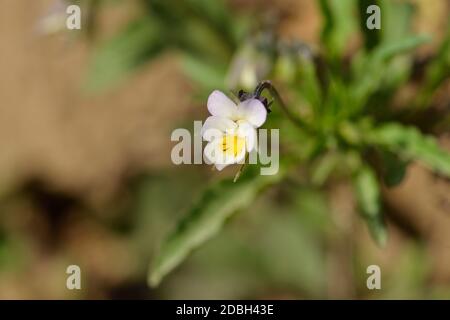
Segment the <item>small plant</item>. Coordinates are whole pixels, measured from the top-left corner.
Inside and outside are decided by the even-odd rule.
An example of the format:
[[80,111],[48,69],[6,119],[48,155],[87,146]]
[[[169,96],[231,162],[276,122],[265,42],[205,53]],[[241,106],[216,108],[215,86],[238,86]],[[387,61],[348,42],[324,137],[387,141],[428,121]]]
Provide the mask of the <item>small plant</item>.
[[[321,36],[321,47],[317,50],[298,40],[288,42],[278,39],[270,28],[251,33],[249,19],[244,16],[235,17],[222,5],[212,6],[210,1],[191,0],[187,1],[144,1],[149,14],[134,22],[129,28],[99,51],[94,61],[93,76],[90,83],[95,87],[102,87],[168,47],[174,48],[180,53],[186,72],[198,85],[201,95],[205,97],[214,89],[231,90],[241,99],[245,93],[238,89],[254,90],[255,95],[267,108],[273,99],[270,116],[254,125],[280,129],[281,159],[279,174],[272,176],[261,176],[255,165],[246,167],[237,181],[225,178],[209,187],[163,244],[153,263],[149,275],[149,283],[154,287],[193,250],[216,234],[232,214],[249,206],[264,188],[277,184],[293,174],[300,167],[307,169],[309,184],[321,187],[334,176],[350,180],[353,185],[360,212],[374,240],[382,247],[387,240],[380,186],[393,186],[401,182],[410,163],[417,161],[442,177],[450,177],[450,154],[441,148],[434,137],[423,130],[449,128],[449,118],[444,116],[427,122],[421,121],[431,104],[433,93],[449,76],[450,64],[449,31],[432,61],[422,66],[415,63],[414,49],[431,40],[428,35],[413,35],[410,30],[412,7],[407,3],[391,1],[379,1],[383,18],[381,30],[368,30],[365,26],[367,0],[318,1],[324,20]],[[418,67],[422,76],[417,95],[394,104],[394,99],[402,88],[412,81]],[[347,41],[356,34],[363,42],[357,50],[348,50]]]

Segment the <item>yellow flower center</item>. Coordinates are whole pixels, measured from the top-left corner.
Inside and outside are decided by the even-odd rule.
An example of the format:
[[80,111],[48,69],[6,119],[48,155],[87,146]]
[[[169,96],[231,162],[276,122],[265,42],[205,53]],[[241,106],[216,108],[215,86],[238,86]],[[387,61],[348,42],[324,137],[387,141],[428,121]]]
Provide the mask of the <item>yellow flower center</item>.
[[243,148],[245,148],[245,138],[240,137],[236,135],[227,135],[222,138],[222,142],[221,147],[222,147],[222,151],[228,155],[235,157],[241,153]]

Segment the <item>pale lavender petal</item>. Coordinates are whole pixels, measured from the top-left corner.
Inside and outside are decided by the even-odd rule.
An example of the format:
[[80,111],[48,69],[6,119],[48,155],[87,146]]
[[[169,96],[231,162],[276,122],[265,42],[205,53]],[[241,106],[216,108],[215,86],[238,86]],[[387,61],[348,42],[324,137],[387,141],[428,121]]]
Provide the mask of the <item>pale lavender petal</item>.
[[249,122],[245,121],[240,121],[237,123],[239,123],[237,131],[238,136],[245,137],[246,141],[246,150],[249,152],[253,150],[255,148],[256,144],[257,136],[257,132],[254,126],[252,126]]
[[225,94],[218,90],[214,90],[208,98],[207,105],[208,110],[211,115],[221,117],[232,119],[235,120],[237,113],[237,105],[229,98]]
[[255,127],[260,127],[266,120],[267,115],[267,111],[262,102],[256,99],[248,99],[239,104],[238,109],[240,119],[245,120]]

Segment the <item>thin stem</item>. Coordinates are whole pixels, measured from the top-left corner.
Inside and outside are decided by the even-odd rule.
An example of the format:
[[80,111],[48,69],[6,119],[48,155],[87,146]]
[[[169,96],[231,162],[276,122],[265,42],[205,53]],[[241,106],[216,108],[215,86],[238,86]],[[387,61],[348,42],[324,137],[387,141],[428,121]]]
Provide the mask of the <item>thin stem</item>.
[[298,126],[306,131],[311,132],[311,128],[300,118],[295,115],[295,114],[291,112],[282,99],[280,95],[276,89],[273,85],[270,80],[264,80],[258,84],[254,91],[254,97],[259,98],[264,90],[269,90],[269,91],[273,98],[275,98],[286,115],[292,122]]
[[233,180],[234,183],[238,180],[242,173],[245,167],[249,157],[247,152],[245,158],[244,163],[241,165],[239,169],[235,175],[234,179]]

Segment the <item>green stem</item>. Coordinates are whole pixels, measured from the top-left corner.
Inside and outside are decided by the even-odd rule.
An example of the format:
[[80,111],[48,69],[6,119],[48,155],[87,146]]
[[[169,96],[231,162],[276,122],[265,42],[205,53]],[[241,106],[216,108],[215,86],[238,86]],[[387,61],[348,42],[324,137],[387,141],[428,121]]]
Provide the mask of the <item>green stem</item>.
[[290,120],[299,127],[306,131],[311,133],[312,129],[300,118],[290,111],[286,104],[285,104],[277,90],[269,80],[264,80],[258,84],[254,91],[254,97],[259,98],[264,90],[268,90],[272,96],[279,104],[282,109]]
[[244,170],[245,167],[249,157],[247,152],[244,163],[241,165],[239,169],[235,175],[234,179],[233,180],[234,183],[238,180]]

